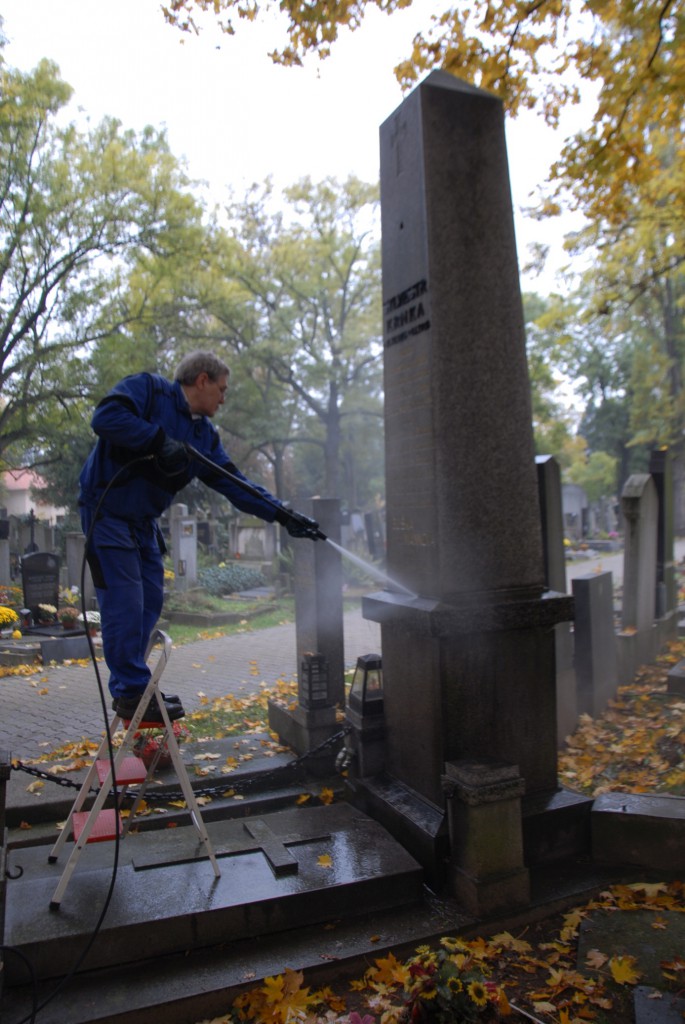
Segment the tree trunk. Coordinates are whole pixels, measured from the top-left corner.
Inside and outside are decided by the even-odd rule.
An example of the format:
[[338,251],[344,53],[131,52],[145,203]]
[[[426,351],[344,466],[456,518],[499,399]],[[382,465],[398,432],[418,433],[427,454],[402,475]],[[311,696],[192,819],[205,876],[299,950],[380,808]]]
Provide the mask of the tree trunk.
[[340,498],[340,458],[341,436],[341,421],[338,403],[339,398],[337,385],[331,381],[329,388],[329,395],[327,421],[325,425],[326,429],[325,452],[325,474],[326,496],[332,498]]

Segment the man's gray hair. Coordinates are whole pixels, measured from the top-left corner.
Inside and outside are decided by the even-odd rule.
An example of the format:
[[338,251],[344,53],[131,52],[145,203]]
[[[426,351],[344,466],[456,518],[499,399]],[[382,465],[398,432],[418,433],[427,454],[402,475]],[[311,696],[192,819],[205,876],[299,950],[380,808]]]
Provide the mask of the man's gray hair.
[[175,380],[186,386],[193,385],[201,373],[206,373],[212,381],[217,381],[220,377],[231,374],[229,368],[218,356],[211,352],[201,351],[194,351],[184,356],[179,363],[175,371]]

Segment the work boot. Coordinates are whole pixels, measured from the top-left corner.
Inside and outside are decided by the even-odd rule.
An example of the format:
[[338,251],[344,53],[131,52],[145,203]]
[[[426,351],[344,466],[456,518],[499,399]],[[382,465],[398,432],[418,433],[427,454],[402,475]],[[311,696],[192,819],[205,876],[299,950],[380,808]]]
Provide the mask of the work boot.
[[[179,695],[162,693],[161,695],[164,702],[167,706],[174,704],[181,705],[182,703],[181,699]],[[113,698],[111,704],[112,710],[116,710],[117,698]]]
[[[134,716],[143,694],[139,696],[114,698],[112,705],[114,710],[122,719],[129,721]],[[162,712],[157,699],[153,694],[144,713],[143,722],[164,723]],[[170,703],[164,701],[165,709],[170,720],[175,721],[185,716],[185,712],[181,703]]]

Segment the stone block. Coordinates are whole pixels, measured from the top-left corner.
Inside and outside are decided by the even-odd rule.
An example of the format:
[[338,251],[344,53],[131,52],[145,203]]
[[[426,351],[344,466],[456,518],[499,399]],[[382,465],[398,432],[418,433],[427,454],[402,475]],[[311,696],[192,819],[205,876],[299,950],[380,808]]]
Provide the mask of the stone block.
[[674,796],[642,795],[615,793],[602,794],[595,800],[592,812],[592,849],[595,860],[606,863],[643,865],[657,871],[682,871],[685,847],[685,798]]
[[515,765],[491,760],[447,762],[443,783],[447,801],[450,843],[450,890],[469,912],[479,917],[524,906],[530,900],[530,881],[528,872],[523,863],[521,805],[524,783]]
[[590,818],[593,802],[591,798],[561,788],[548,793],[523,798],[523,823],[524,861],[528,867],[558,862],[588,855],[591,847],[591,837]]
[[617,647],[614,617],[613,590],[613,576],[611,571],[584,575],[574,579],[572,585],[575,602],[575,660],[578,706],[578,711],[595,717],[603,711],[607,704],[615,695],[618,684]]
[[667,692],[672,694],[685,695],[685,660],[681,660],[667,672]]
[[445,870],[449,855],[449,842],[446,813],[407,785],[386,773],[371,777],[367,777],[356,780],[349,796],[350,802],[378,821],[425,869],[428,883],[435,890],[441,889],[445,881]]
[[90,657],[90,648],[86,634],[82,632],[80,635],[60,637],[54,637],[40,641],[41,656],[45,665],[53,661],[60,662],[67,660],[72,660],[86,659]]
[[[268,700],[268,714],[269,728],[278,735],[280,742],[288,746],[299,755],[309,754],[342,729],[342,724],[337,721],[336,709],[333,707],[308,710],[296,705],[292,710],[276,700]],[[308,768],[314,775],[325,775],[333,771],[338,747],[332,746],[321,751],[319,755],[311,757],[307,761]]]

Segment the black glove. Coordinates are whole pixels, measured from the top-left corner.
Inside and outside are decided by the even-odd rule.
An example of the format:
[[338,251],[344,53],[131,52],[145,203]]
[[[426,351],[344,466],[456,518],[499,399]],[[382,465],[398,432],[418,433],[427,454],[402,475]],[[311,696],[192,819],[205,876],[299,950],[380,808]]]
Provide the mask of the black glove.
[[183,443],[167,436],[157,454],[157,459],[160,469],[167,474],[173,475],[182,471],[187,465],[189,461],[189,456]]
[[317,521],[300,513],[284,507],[276,516],[277,521],[283,525],[291,536],[295,538],[308,538],[313,540],[326,539],[319,529],[319,525]]

